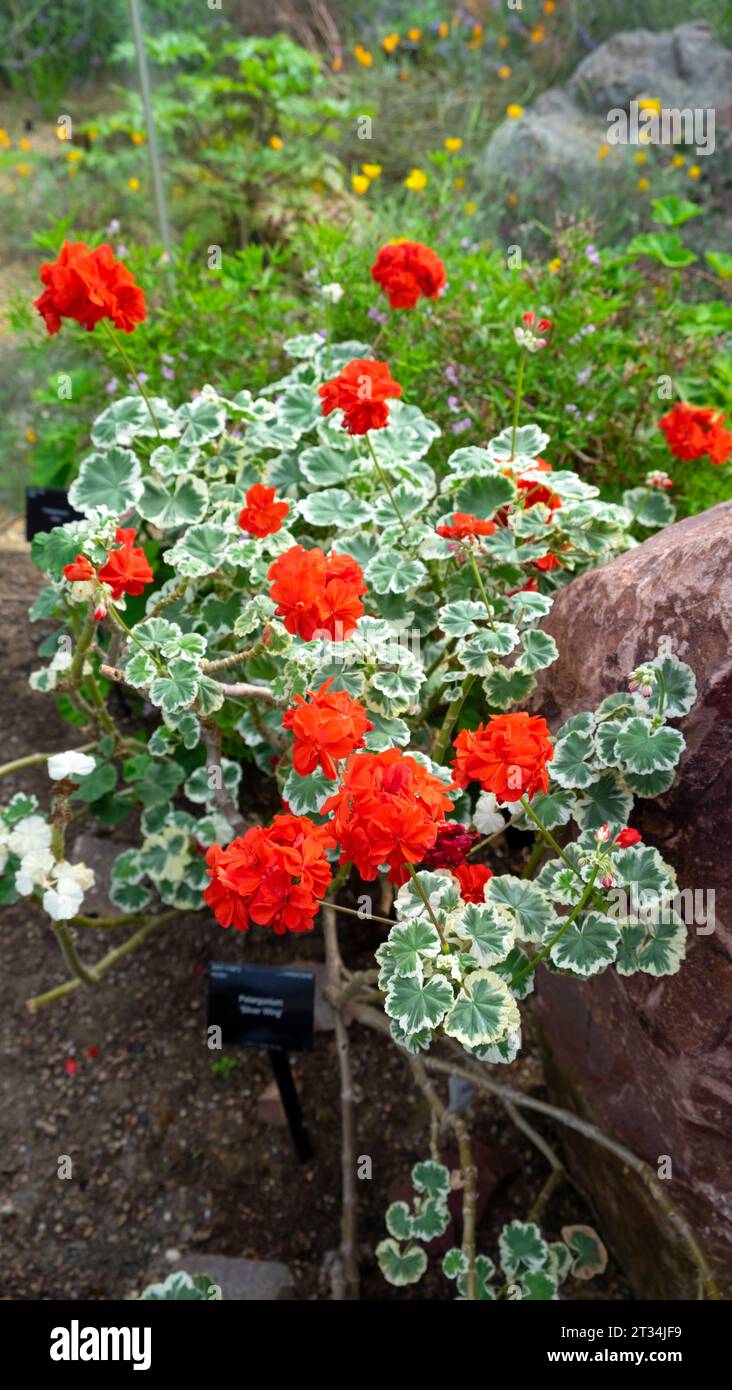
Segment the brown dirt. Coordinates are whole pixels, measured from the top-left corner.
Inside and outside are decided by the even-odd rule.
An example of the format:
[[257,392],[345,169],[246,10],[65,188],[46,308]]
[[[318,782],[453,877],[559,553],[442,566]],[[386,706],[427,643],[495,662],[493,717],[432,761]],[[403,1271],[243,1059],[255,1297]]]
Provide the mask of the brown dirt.
[[[294,1058],[297,1082],[316,1158],[302,1167],[294,1157],[286,1131],[258,1123],[255,1100],[271,1079],[266,1055],[229,1048],[237,1064],[227,1079],[213,1072],[206,1042],[206,967],[211,958],[279,963],[322,958],[322,934],[283,940],[259,930],[248,936],[222,931],[208,914],[179,918],[90,992],[81,990],[30,1017],[24,1001],[64,979],[65,971],[44,918],[24,901],[2,911],[0,1010],[4,1061],[0,1091],[0,1221],[3,1227],[0,1297],[16,1300],[123,1298],[166,1272],[168,1249],[199,1260],[207,1252],[285,1261],[291,1267],[300,1299],[329,1297],[323,1257],[339,1240],[340,1145],[337,1067],[332,1034],[317,1034],[313,1053]],[[404,1183],[412,1163],[430,1153],[426,1106],[413,1086],[403,1059],[387,1041],[354,1023],[351,1034],[357,1109],[357,1153],[372,1158],[373,1178],[358,1185],[363,1298],[451,1298],[452,1293],[434,1261],[423,1283],[406,1293],[388,1288],[379,1273],[372,1251],[384,1232],[384,1212],[390,1193]],[[29,691],[26,682],[42,632],[27,625],[26,610],[39,581],[16,535],[17,549],[3,558],[0,646],[5,674],[2,690],[3,758],[69,746],[68,731],[48,698]],[[507,1219],[524,1216],[546,1177],[546,1165],[493,1101],[480,1099],[471,1106],[470,1123],[476,1141],[516,1156],[518,1172],[489,1203],[480,1228],[480,1247],[495,1255],[495,1233]],[[566,1184],[554,1195],[543,1224],[553,1239],[565,1222],[593,1221],[579,1194]],[[381,932],[375,923],[342,928],[343,951],[351,966],[369,965]],[[543,1080],[532,1025],[521,1060],[500,1072],[513,1083],[542,1095]],[[628,1298],[627,1285],[613,1266],[596,1285],[567,1284],[565,1298]],[[6,779],[3,793],[25,786],[46,802],[49,786],[43,767]],[[108,949],[111,931],[88,931],[79,947],[91,962]],[[268,816],[270,792],[254,786],[249,807]],[[72,1158],[72,1180],[57,1177],[60,1156]],[[69,1059],[79,1064],[75,1074],[66,1074]],[[560,1141],[541,1123],[550,1143]]]

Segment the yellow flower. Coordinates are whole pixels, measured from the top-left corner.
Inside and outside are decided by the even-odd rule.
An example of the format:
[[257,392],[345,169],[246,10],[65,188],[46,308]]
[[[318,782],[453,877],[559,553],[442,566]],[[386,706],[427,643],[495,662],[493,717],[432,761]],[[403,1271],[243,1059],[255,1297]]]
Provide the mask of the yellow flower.
[[660,99],[655,97],[653,98],[644,98],[638,101],[638,107],[639,111],[651,110],[657,113],[661,112],[662,107]]
[[128,186],[131,191],[135,192],[139,190],[140,186],[140,181],[135,177],[131,177],[128,181]]
[[683,167],[686,161],[685,156],[679,154],[675,154],[672,160],[672,166],[677,169]]
[[82,151],[76,149],[72,149],[67,152],[67,160],[73,162],[80,161],[83,157]]
[[93,142],[98,137],[98,132],[96,128],[90,126],[86,132],[88,139]]
[[465,186],[465,179],[461,177],[456,177],[453,182],[453,186],[456,191],[462,191]]
[[701,174],[701,167],[696,164],[689,166],[687,173],[689,177],[695,180],[699,178]]
[[32,444],[36,442],[37,437],[33,429],[29,427],[25,433],[25,437],[28,443]]
[[379,177],[382,172],[382,166],[376,163],[362,163],[361,168],[363,173],[370,181]]
[[366,193],[370,185],[370,180],[365,176],[361,174],[353,174],[351,180],[353,191],[358,195],[362,195]]
[[145,141],[145,137],[144,133],[137,131],[133,131],[130,136],[132,143],[138,146],[143,144]]
[[561,267],[562,263],[561,259],[558,257],[551,260],[548,264],[548,269],[551,273],[555,273],[559,271]]
[[543,6],[543,10],[545,14],[549,15],[553,14],[556,8],[555,0],[546,0]]
[[341,56],[335,56],[332,61],[331,66],[332,71],[335,73],[339,73],[342,67],[343,61]]
[[373,65],[373,54],[359,43],[354,50],[354,54],[358,62],[364,67],[369,68]]
[[25,137],[20,139],[19,144],[20,149],[26,152],[30,150],[31,146],[30,141]]
[[390,33],[382,40],[383,47],[387,54],[391,54],[397,47],[400,41],[400,37],[398,33]]
[[609,155],[610,151],[609,145],[605,144],[601,144],[598,149],[597,155],[598,160],[604,160]]
[[514,193],[509,193],[506,197],[506,202],[509,207],[517,206],[516,205],[518,201],[518,196]]
[[503,35],[498,38],[498,47],[503,48],[507,47],[509,43],[508,36]]
[[404,181],[404,186],[413,191],[421,191],[426,187],[428,180],[424,172],[418,168],[413,168],[407,177]]
[[506,109],[506,114],[510,119],[519,119],[523,113],[523,107],[517,103],[510,103]]
[[30,175],[32,168],[31,164],[21,163],[16,166],[16,171],[22,178]]
[[418,43],[421,37],[421,29],[414,27],[407,31],[407,36],[410,41],[414,43]]
[[447,21],[443,21],[439,23],[438,30],[438,35],[440,39],[444,39],[448,37],[449,33],[449,25]]
[[477,205],[473,202],[467,202],[465,205],[465,211],[469,216],[475,213],[477,209]]
[[650,186],[650,183],[648,179],[643,177],[638,180],[637,184],[637,188],[639,192],[647,192]]
[[471,48],[477,48],[483,45],[484,39],[483,27],[482,24],[475,24],[472,29],[472,33],[468,45]]
[[269,145],[273,150],[278,151],[282,149],[284,143],[281,137],[276,135],[272,135],[269,140]]
[[501,65],[498,70],[498,74],[499,78],[503,79],[507,79],[511,74],[511,70],[510,66],[506,65]]
[[462,138],[458,137],[446,137],[443,142],[446,150],[451,153],[458,153],[462,147],[463,143]]
[[407,69],[401,69],[399,73],[399,78],[403,81],[408,81],[411,77],[411,72]]
[[647,158],[646,154],[642,152],[639,152],[633,156],[634,160],[637,164],[642,165],[647,162]]
[[541,43],[543,41],[545,34],[545,30],[543,25],[539,24],[531,32],[530,37],[532,43],[537,44]]

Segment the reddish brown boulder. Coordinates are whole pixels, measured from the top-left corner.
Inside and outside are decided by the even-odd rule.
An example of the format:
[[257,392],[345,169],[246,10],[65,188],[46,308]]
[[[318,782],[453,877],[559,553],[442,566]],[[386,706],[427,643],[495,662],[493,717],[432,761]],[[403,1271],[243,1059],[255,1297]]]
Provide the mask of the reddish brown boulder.
[[[677,975],[659,979],[640,974],[624,979],[611,970],[585,984],[542,972],[538,1005],[551,1060],[555,1098],[595,1122],[649,1162],[662,1175],[671,1163],[668,1192],[690,1220],[710,1263],[729,1292],[732,1287],[732,579],[732,502],[676,524],[600,569],[581,576],[560,593],[544,626],[557,640],[560,659],[543,673],[534,703],[554,727],[624,685],[632,668],[664,647],[694,668],[698,689],[698,703],[679,724],[687,744],[673,788],[658,800],[636,801],[632,822],[677,870],[680,887],[715,893],[715,927],[710,933],[698,919],[688,927],[688,955]],[[599,1230],[619,1255],[640,1298],[696,1298],[696,1281],[671,1228],[637,1182],[616,1160],[571,1138],[572,1163],[597,1208]]]

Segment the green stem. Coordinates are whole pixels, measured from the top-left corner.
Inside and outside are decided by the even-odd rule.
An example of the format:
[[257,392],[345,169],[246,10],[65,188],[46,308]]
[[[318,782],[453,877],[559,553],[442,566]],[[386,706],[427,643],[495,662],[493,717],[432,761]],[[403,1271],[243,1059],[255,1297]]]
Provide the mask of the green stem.
[[523,967],[509,980],[509,989],[513,989],[536,968],[539,963],[548,956],[554,945],[558,942],[581,911],[587,901],[591,898],[598,870],[596,866],[591,877],[579,901],[559,929],[545,946]]
[[527,879],[532,878],[535,870],[539,864],[545,852],[546,847],[542,837],[536,834],[534,844],[522,872],[522,878]]
[[[562,860],[572,871],[577,877],[581,878],[580,870],[567,855],[549,830],[548,831],[523,795],[520,799],[520,803],[524,810],[537,827],[540,834],[546,843],[550,845]],[[593,897],[593,902],[596,908],[603,913],[608,905],[597,898]]]
[[396,515],[406,536],[409,537],[409,532],[408,527],[396,501],[392,488],[376,456],[368,431],[367,431],[364,436],[379,478],[388,493],[389,499]]
[[492,610],[477,563],[472,547],[468,552],[469,560],[476,583],[486,610],[490,626],[495,632],[495,624]]
[[150,400],[136,369],[125,349],[106,319],[102,319],[101,324],[110,340],[122,358],[137,386],[141,396],[146,406],[160,443],[163,442],[158,422]]
[[[11,774],[29,767],[48,761],[54,754],[50,753],[35,753],[23,757],[0,766],[0,777]],[[91,742],[71,751],[82,753],[90,752],[97,747],[96,742]]]
[[414,885],[438,934],[440,941],[443,954],[450,954],[450,949],[443,937],[442,930],[433,910],[432,906],[412,864],[407,861],[407,867]]
[[471,675],[467,675],[458,693],[449,706],[438,735],[432,755],[435,762],[441,763],[450,741],[454,726],[458,719],[463,705],[475,680],[475,676]]
[[140,648],[153,662],[159,671],[164,674],[166,668],[160,660],[135,634],[127,625],[113,605],[110,605],[107,611],[107,616],[123,631],[127,638]]
[[522,391],[526,357],[526,353],[524,349],[520,355],[518,370],[513,412],[511,446],[511,459],[515,458],[515,452],[516,440]]
[[79,957],[65,922],[54,922],[53,927],[54,933],[57,939],[64,961],[75,977],[75,982],[90,987],[94,986],[97,982],[93,975],[84,966]]
[[84,660],[87,652],[93,641],[96,631],[96,624],[93,614],[93,609],[90,604],[87,617],[81,632],[79,638],[69,671],[68,682],[73,687],[77,686],[82,680]]
[[[93,985],[99,984],[99,977],[126,955],[137,949],[152,932],[174,916],[179,917],[180,913],[176,911],[171,913],[166,913],[152,919],[122,945],[109,952],[93,968],[89,982]],[[84,981],[76,974],[73,979],[68,980],[43,994],[28,1001],[27,1006],[32,1013],[75,990]]]
[[639,503],[634,510],[629,523],[628,524],[628,529],[630,529],[638,519],[639,516],[643,509],[648,498],[651,494],[652,488],[645,488],[643,492]]

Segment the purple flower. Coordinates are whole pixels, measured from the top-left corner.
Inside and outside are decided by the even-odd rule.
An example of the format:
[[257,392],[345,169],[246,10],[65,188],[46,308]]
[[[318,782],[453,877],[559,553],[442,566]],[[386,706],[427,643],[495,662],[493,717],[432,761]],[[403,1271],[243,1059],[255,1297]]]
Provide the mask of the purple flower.
[[105,392],[110,395],[114,394],[119,384],[117,377],[112,377],[105,387]]
[[447,404],[449,408],[453,413],[457,413],[460,408],[460,401],[458,397],[454,395],[450,395],[447,399]]
[[323,328],[324,329],[318,330],[319,336],[325,340],[327,340],[328,336],[327,330]]
[[454,434],[458,434],[463,432],[471,427],[472,421],[470,417],[465,417],[461,420],[456,422],[450,426],[451,432]]
[[161,353],[161,360],[168,365],[172,364],[175,360],[173,356],[167,353]]
[[596,418],[596,412],[592,412],[587,414],[585,418],[586,422],[593,422]]
[[470,249],[471,243],[470,238],[464,237],[460,243],[461,249],[466,250]]
[[590,366],[579,371],[576,375],[576,380],[578,384],[583,385],[589,380],[593,373],[594,368]]
[[121,224],[118,218],[112,218],[105,228],[107,235],[111,236],[116,235],[120,230]]
[[368,312],[367,317],[382,326],[386,324],[388,320],[387,314],[381,311],[377,307],[372,307]]
[[569,413],[575,416],[580,416],[580,412],[576,404],[572,403],[568,403],[565,407],[565,412]]
[[477,283],[473,281],[468,281],[466,284],[466,288],[472,293],[477,293]]
[[116,255],[118,259],[125,259],[128,254],[128,248],[124,244],[120,243],[116,248]]
[[443,374],[444,376],[450,384],[457,387],[459,385],[458,376],[458,369],[453,364],[449,364],[444,370]]
[[601,263],[601,259],[599,253],[592,243],[589,243],[585,249],[586,258],[593,264],[599,266]]
[[175,379],[175,373],[169,366],[163,365],[161,369],[161,372],[164,379],[171,381]]

